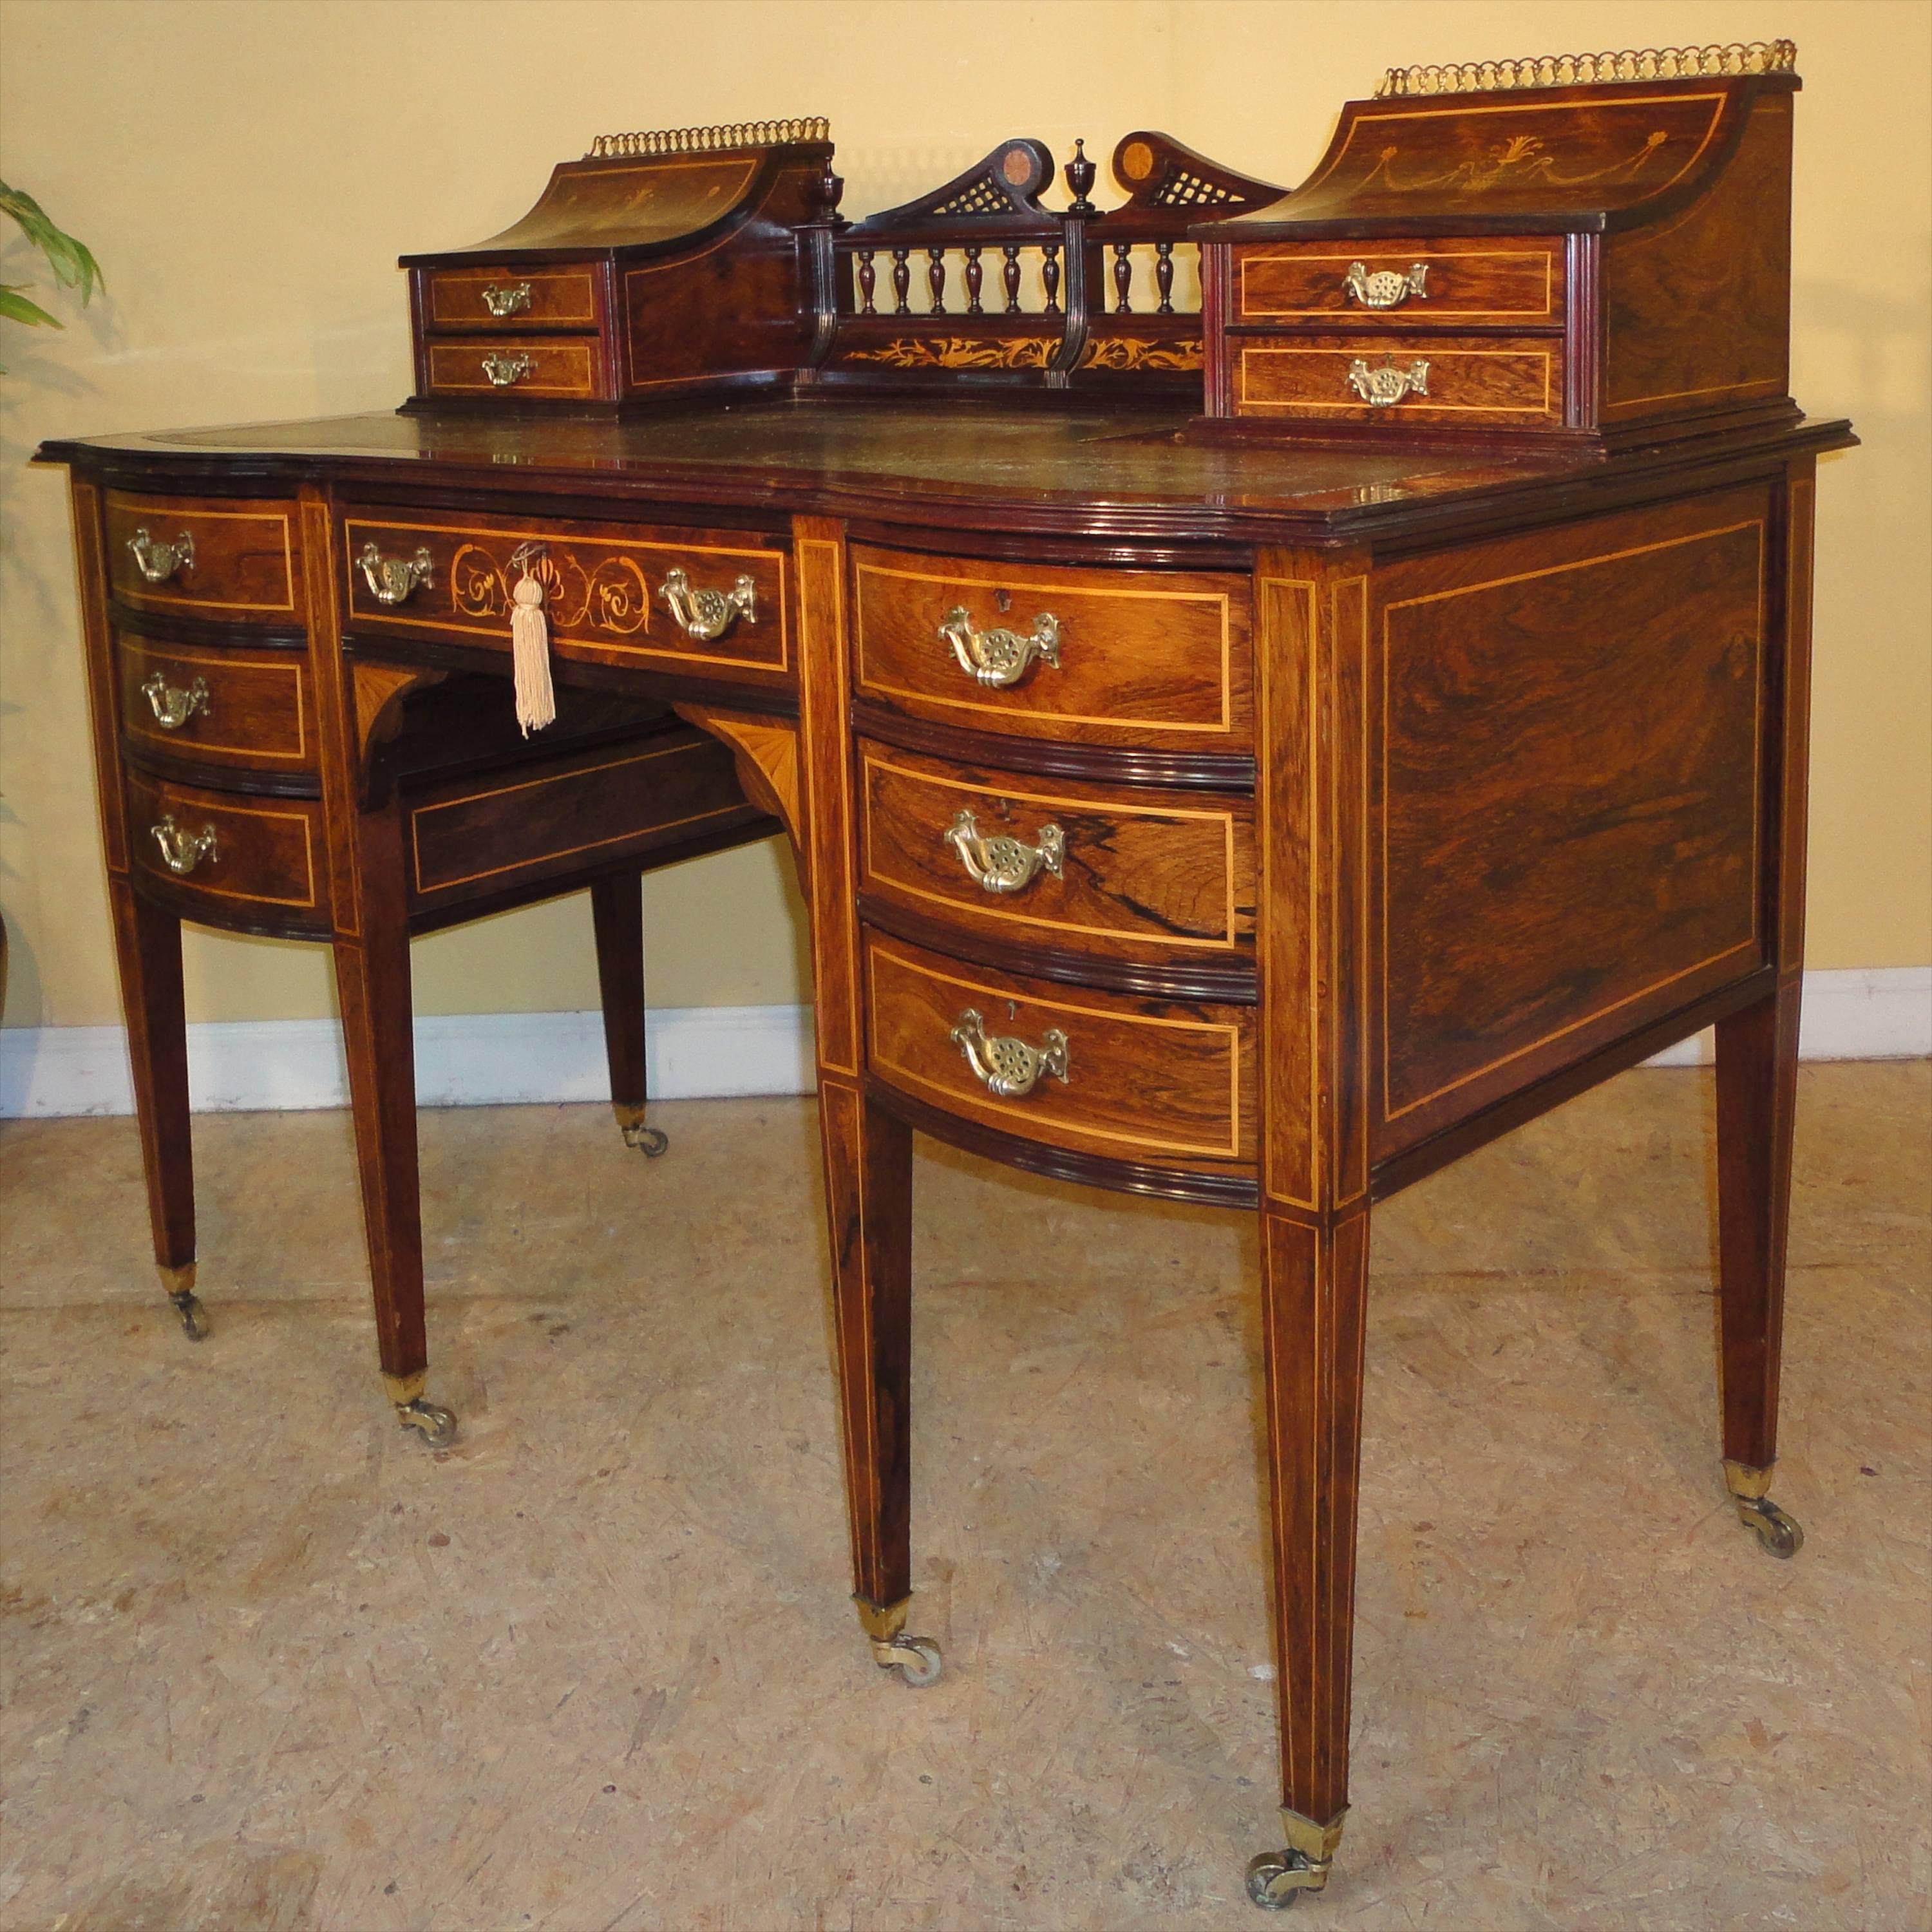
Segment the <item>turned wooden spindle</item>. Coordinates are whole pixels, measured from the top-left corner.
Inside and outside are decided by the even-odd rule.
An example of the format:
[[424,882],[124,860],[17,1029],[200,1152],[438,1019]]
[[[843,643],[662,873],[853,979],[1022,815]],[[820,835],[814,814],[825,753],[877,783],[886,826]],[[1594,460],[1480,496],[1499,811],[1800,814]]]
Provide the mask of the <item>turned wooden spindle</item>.
[[869,316],[877,314],[874,302],[877,275],[874,250],[859,250],[857,259],[857,279],[861,303],[860,313]]
[[935,316],[945,314],[944,293],[946,278],[945,261],[946,251],[944,246],[927,249],[928,260],[928,280],[931,297],[930,314]]
[[908,298],[911,272],[908,265],[909,248],[900,248],[891,250],[892,260],[892,279],[896,303],[893,312],[896,315],[907,316],[911,314]]
[[1061,271],[1058,259],[1059,244],[1048,242],[1042,244],[1042,273],[1045,296],[1044,312],[1050,315],[1061,313],[1058,298]]
[[1172,297],[1174,276],[1173,251],[1174,244],[1172,240],[1161,240],[1156,243],[1156,257],[1155,277],[1159,298],[1157,313],[1166,315],[1174,313]]
[[1113,279],[1117,296],[1115,313],[1123,314],[1131,314],[1130,288],[1132,271],[1130,255],[1132,243],[1117,241],[1114,244]]
[[1020,298],[1021,272],[1018,262],[1019,248],[1018,244],[1003,244],[1004,264],[1002,273],[1006,297],[1005,313],[1014,315],[1021,312]]
[[981,299],[983,274],[981,262],[982,249],[975,245],[964,250],[964,281],[968,298],[968,314],[979,316],[984,313]]

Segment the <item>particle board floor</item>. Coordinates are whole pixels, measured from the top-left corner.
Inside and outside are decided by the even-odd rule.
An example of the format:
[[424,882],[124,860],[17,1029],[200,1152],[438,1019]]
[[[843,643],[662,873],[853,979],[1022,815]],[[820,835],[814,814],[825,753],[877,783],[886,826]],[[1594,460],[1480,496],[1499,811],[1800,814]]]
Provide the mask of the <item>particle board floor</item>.
[[[124,1120],[13,1125],[3,1133],[4,1703],[0,1927],[76,1932],[764,1932],[764,1928],[1259,1928],[1240,1886],[1248,1855],[1274,1842],[1250,1237],[1238,1217],[1130,1204],[1002,1172],[920,1142],[915,1350],[916,1628],[943,1642],[946,1676],[916,1693],[875,1672],[849,1608],[810,1102],[667,1105],[670,1154],[650,1164],[623,1149],[604,1108],[446,1111],[423,1120],[434,1395],[460,1412],[460,1442],[434,1455],[396,1430],[376,1384],[346,1122],[338,1114],[199,1119],[207,1342],[190,1346],[164,1313],[147,1259],[134,1130]],[[1808,1531],[1796,1562],[1770,1560],[1724,1506],[1714,1432],[1708,1076],[1654,1070],[1626,1076],[1378,1210],[1369,1347],[1352,1818],[1333,1886],[1293,1922],[1318,1929],[1748,1928],[1917,1932],[1928,1924],[1928,1068],[1808,1066],[1802,1077],[1780,1496]]]

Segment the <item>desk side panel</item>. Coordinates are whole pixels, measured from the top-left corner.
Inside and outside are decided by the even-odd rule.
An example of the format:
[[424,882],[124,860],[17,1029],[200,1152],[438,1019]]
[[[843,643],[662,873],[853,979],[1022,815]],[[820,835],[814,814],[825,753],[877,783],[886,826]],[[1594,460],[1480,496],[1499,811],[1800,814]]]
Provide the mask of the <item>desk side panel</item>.
[[1372,803],[1380,1025],[1373,1050],[1376,1159],[1385,1158],[1756,968],[1765,958],[1763,749],[1775,670],[1768,573],[1774,554],[1774,496],[1767,484],[1391,563],[1374,577],[1371,617]]

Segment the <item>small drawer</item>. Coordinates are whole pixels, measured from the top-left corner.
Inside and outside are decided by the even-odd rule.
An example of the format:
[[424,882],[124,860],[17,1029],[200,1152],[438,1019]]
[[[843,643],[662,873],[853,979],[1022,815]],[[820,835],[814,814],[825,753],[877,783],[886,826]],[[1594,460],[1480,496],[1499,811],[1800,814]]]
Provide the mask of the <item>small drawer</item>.
[[328,908],[325,839],[320,802],[301,799],[243,796],[156,779],[132,767],[127,774],[129,844],[136,869],[189,903],[183,908],[214,923],[310,928],[326,926]]
[[1561,325],[1564,313],[1562,245],[1547,237],[1517,238],[1289,243],[1238,248],[1234,252],[1234,318],[1238,322],[1384,322],[1406,329],[1485,323],[1523,328]]
[[117,635],[122,724],[126,742],[132,749],[149,748],[195,762],[277,771],[312,769],[316,763],[315,738],[305,652],[299,650],[203,650],[165,644],[123,632]]
[[488,397],[512,400],[532,398],[595,400],[605,396],[601,339],[596,337],[508,336],[488,341],[464,338],[431,339],[424,344],[428,392],[436,395]]
[[1147,1000],[1020,979],[868,934],[869,1065],[874,1074],[931,1106],[1024,1138],[1115,1159],[1160,1165],[1250,1162],[1253,1157],[1253,1010]]
[[304,622],[298,602],[300,579],[296,507],[292,503],[140,496],[111,491],[106,498],[105,520],[109,578],[115,596],[129,604],[230,620],[297,627]]
[[573,754],[542,764],[448,782],[411,798],[406,845],[410,909],[413,912],[527,888],[548,878],[581,874],[596,864],[641,860],[740,826],[771,829],[770,820],[745,800],[729,747],[696,728],[678,725],[634,744]]
[[424,329],[526,333],[534,329],[598,329],[603,320],[604,308],[600,277],[594,266],[586,265],[530,270],[499,267],[427,272],[422,276],[422,321]]
[[1560,338],[1441,338],[1409,333],[1401,337],[1234,338],[1234,405],[1236,415],[1292,419],[1540,426],[1561,424],[1564,412],[1564,386]]
[[857,548],[853,550],[858,690],[909,714],[982,730],[1099,743],[1238,751],[1251,735],[1249,590],[1245,578],[1198,573],[1052,568]]
[[462,644],[509,651],[512,591],[525,566],[511,561],[525,546],[534,546],[528,565],[544,587],[544,610],[554,647],[566,656],[611,664],[650,663],[766,675],[764,682],[790,674],[787,557],[783,550],[750,532],[580,523],[532,525],[506,518],[458,514],[410,516],[350,509],[344,524],[347,622],[356,628],[428,632]]
[[862,887],[912,911],[1007,938],[1114,956],[1159,960],[1205,950],[1227,955],[1252,943],[1255,916],[1255,864],[1251,803],[1245,799],[1106,788],[1069,781],[1046,782],[920,757],[876,743],[861,743],[861,860]]

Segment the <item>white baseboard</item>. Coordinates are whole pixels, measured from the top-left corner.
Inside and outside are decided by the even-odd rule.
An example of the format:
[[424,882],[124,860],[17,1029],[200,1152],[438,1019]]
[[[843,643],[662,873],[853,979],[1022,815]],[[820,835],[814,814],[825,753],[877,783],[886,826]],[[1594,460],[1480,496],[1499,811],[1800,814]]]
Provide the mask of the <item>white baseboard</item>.
[[[608,1097],[600,1016],[581,1012],[420,1017],[415,1025],[417,1096],[423,1106],[590,1102]],[[653,1096],[677,1099],[809,1093],[814,1087],[809,1007],[772,1006],[653,1010],[647,1017],[648,1078]],[[197,1111],[304,1109],[346,1105],[346,1074],[338,1025],[328,1020],[200,1023],[188,1028],[191,1103]],[[1932,968],[1817,971],[1806,975],[1800,1052],[1808,1060],[1932,1057]],[[123,1028],[98,1028],[0,1029],[0,1118],[131,1113],[133,1102]],[[1669,1049],[1651,1065],[1694,1066],[1712,1057],[1708,1032]]]
[[[1814,970],[1804,974],[1801,1013],[1800,1058],[1808,1060],[1870,1060],[1932,1058],[1932,967]],[[1654,1066],[1687,1066],[1708,1064],[1714,1058],[1714,1035],[1708,1030],[1667,1049],[1646,1064]]]
[[[600,1014],[590,1012],[418,1017],[414,1031],[418,1102],[428,1106],[608,1100],[609,1088]],[[809,1007],[776,1006],[655,1009],[646,1016],[648,1086],[654,1098],[674,1099],[808,1093],[814,1088]],[[339,1026],[332,1020],[196,1023],[188,1027],[190,1102],[196,1111],[296,1110],[346,1106],[346,1076]],[[0,1030],[0,1118],[130,1114],[134,1108],[124,1028],[99,1027]]]

